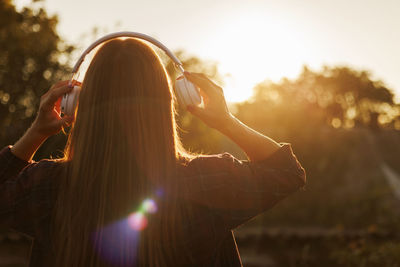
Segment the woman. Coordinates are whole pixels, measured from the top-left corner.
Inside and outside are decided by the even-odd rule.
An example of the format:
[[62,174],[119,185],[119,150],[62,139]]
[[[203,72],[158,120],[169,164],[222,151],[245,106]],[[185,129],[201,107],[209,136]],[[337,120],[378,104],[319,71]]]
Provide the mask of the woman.
[[[205,103],[205,107],[187,107],[190,112],[237,143],[248,156],[249,161],[240,161],[227,153],[216,155],[194,155],[183,149],[176,131],[174,99],[167,73],[156,53],[146,43],[130,38],[125,40],[114,39],[104,44],[95,55],[84,78],[76,117],[59,117],[59,100],[63,94],[70,91],[67,81],[57,83],[42,97],[37,118],[25,134],[14,145],[4,148],[0,153],[0,223],[35,237],[30,266],[240,266],[241,262],[231,230],[267,209],[305,184],[305,173],[288,144],[280,144],[244,125],[230,114],[226,105],[222,89],[202,74],[185,73],[186,77],[199,87]],[[33,162],[32,157],[44,140],[72,123],[72,128],[63,159]]]

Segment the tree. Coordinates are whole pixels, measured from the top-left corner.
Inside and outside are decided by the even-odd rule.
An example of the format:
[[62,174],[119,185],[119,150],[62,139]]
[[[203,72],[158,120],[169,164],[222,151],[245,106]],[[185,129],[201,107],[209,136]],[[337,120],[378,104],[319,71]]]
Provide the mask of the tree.
[[2,145],[9,144],[15,141],[29,126],[33,120],[36,113],[41,95],[55,82],[65,77],[69,70],[68,61],[60,64],[59,57],[63,54],[67,60],[69,54],[73,51],[74,47],[64,43],[56,31],[58,21],[57,16],[49,16],[36,0],[31,2],[29,6],[25,7],[18,11],[11,0],[1,0],[0,5],[0,129],[0,141]]
[[[398,113],[398,107],[394,103],[394,96],[391,90],[385,86],[382,81],[372,80],[370,72],[364,71],[360,71],[352,69],[348,67],[329,67],[325,66],[320,72],[314,72],[305,66],[299,77],[294,80],[285,79],[278,83],[265,82],[260,84],[255,87],[254,92],[253,103],[259,103],[263,102],[278,109],[287,119],[287,116],[294,116],[293,119],[298,122],[311,123],[310,117],[322,124],[329,124],[336,128],[341,127],[351,128],[356,125],[360,125],[368,126],[374,129],[384,126],[392,127]],[[308,119],[307,121],[297,116],[307,114]],[[297,110],[291,114],[285,114],[290,110]]]

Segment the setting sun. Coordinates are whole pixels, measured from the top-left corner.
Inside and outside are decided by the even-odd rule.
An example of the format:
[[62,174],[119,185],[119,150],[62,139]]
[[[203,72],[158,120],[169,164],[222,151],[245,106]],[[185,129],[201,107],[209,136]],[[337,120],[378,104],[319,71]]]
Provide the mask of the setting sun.
[[295,31],[288,22],[276,17],[267,17],[253,12],[239,17],[229,17],[225,19],[223,24],[216,28],[212,36],[209,38],[210,42],[206,44],[202,53],[206,56],[217,60],[221,72],[225,74],[225,94],[229,102],[238,102],[243,101],[251,97],[254,85],[266,79],[270,79],[276,81],[286,76],[293,77],[301,70],[302,60],[308,53],[307,46],[304,40],[305,35]]

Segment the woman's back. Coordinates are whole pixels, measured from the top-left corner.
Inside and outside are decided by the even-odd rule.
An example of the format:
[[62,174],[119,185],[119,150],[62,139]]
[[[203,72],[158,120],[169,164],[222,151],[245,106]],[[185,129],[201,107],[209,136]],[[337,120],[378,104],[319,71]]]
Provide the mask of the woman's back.
[[0,178],[4,199],[1,203],[3,223],[33,236],[35,241],[31,265],[36,266],[206,266],[240,266],[240,260],[231,230],[265,210],[306,183],[304,171],[293,154],[290,145],[281,145],[247,127],[231,116],[227,109],[222,89],[202,75],[186,73],[187,77],[201,89],[205,104],[204,108],[190,107],[192,113],[233,140],[246,152],[251,161],[240,161],[228,154],[202,156],[189,153],[181,146],[176,128],[173,95],[168,76],[160,60],[150,47],[134,39],[115,39],[104,44],[95,55],[83,81],[76,118],[65,151],[65,158],[61,160],[45,160],[38,163],[27,163],[44,138],[58,131],[66,118],[59,118],[54,108],[57,98],[67,91],[64,84],[54,87],[42,99],[40,111],[31,129],[11,148],[3,148],[0,157]]
[[[130,213],[126,216],[110,222],[101,228],[103,238],[97,246],[92,243],[92,253],[96,256],[99,266],[136,266],[138,242],[146,242],[143,238],[147,231],[157,231],[160,225],[173,225],[172,231],[176,239],[173,247],[167,240],[157,239],[158,251],[151,255],[166,254],[166,266],[190,265],[195,266],[240,266],[240,260],[231,230],[272,206],[279,200],[302,186],[301,169],[289,146],[287,144],[265,161],[254,163],[238,160],[227,154],[198,157],[192,160],[187,165],[178,164],[177,179],[179,190],[173,197],[178,199],[179,209],[173,210],[178,214],[171,214],[165,201],[170,193],[168,186],[158,189],[155,202],[156,212],[146,215],[145,227],[138,227],[129,222]],[[29,234],[35,238],[31,261],[31,266],[44,266],[43,262],[47,262],[49,266],[53,266],[54,257],[51,238],[51,229],[58,226],[52,224],[52,215],[59,188],[59,183],[69,162],[46,160],[29,164],[13,156],[8,147],[1,151],[0,172],[18,176],[11,178],[19,185],[13,193],[13,202],[18,203],[14,208],[15,212],[13,224],[16,230]],[[96,233],[96,229],[92,229],[91,234]],[[248,206],[242,206],[237,203],[243,203]],[[279,192],[274,191],[279,188]]]

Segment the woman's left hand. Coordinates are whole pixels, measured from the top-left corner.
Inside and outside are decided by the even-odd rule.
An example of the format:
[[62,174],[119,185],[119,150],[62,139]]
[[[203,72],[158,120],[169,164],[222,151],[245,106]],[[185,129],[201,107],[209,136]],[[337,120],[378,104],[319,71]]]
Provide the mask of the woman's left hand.
[[50,136],[58,133],[62,128],[68,126],[76,119],[72,116],[67,116],[61,117],[60,109],[61,97],[66,93],[70,92],[73,88],[68,85],[70,81],[60,81],[55,84],[41,97],[39,109],[37,116],[35,120],[32,125],[30,130],[41,136],[46,138]]

